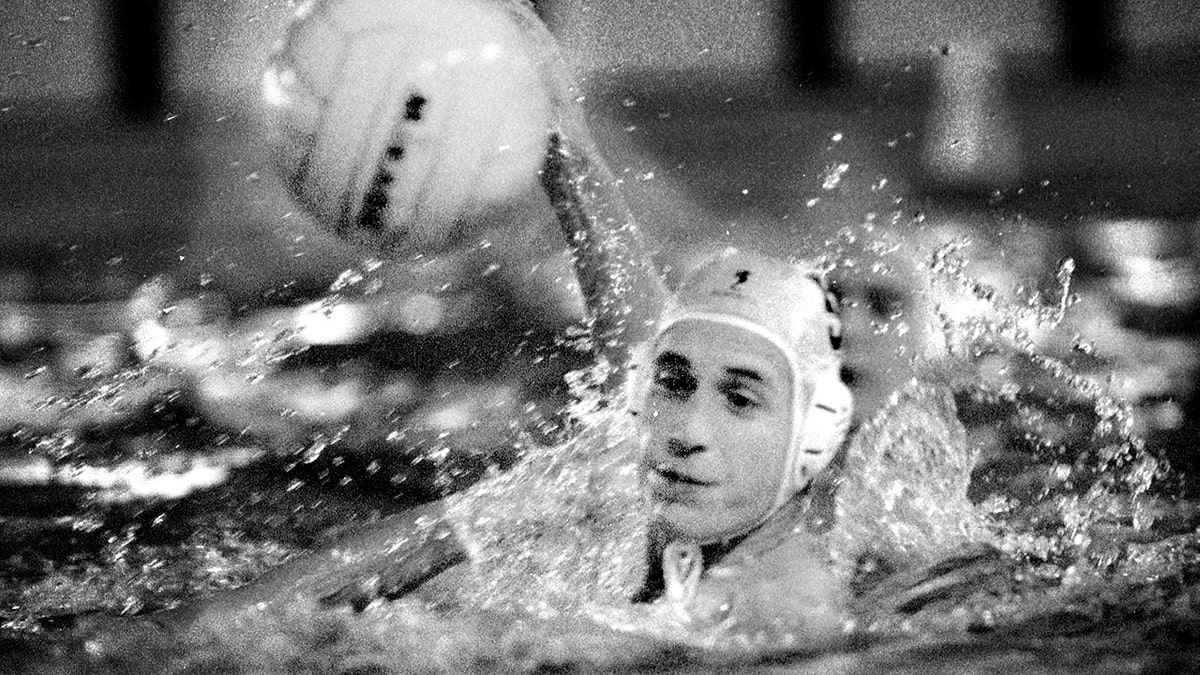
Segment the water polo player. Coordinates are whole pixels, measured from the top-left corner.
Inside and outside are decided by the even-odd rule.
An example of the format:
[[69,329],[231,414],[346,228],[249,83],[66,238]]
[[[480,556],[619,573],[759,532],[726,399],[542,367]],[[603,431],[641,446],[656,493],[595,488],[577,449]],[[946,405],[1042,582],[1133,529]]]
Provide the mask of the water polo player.
[[[621,578],[608,597],[665,607],[688,620],[751,625],[787,618],[831,625],[840,596],[803,526],[805,488],[836,454],[850,421],[851,396],[839,379],[841,324],[817,269],[744,253],[724,253],[696,271],[673,296],[667,293],[613,179],[592,142],[574,86],[554,40],[524,4],[487,5],[488,18],[516,31],[499,32],[532,74],[529,86],[547,96],[541,167],[524,171],[552,212],[569,249],[587,312],[594,356],[610,370],[600,392],[613,403],[626,391],[633,423],[589,454],[587,442],[573,444],[581,465],[599,453],[619,457],[608,477],[587,468],[572,470],[570,447],[548,455],[532,451],[513,469],[450,498],[368,525],[327,549],[297,559],[242,588],[189,608],[154,615],[160,622],[177,627],[220,624],[239,612],[271,607],[353,605],[434,589],[452,589],[464,579],[464,570],[482,567],[486,538],[471,533],[492,526],[500,550],[528,541],[524,555],[551,540],[573,547],[571,534],[599,533],[595,545],[572,557],[548,545],[544,556],[551,568],[595,566],[594,579]],[[632,576],[610,573],[620,557],[604,538],[637,543],[620,550],[637,550],[641,564]],[[596,496],[628,473],[636,475],[642,487],[610,490],[616,497],[608,503]],[[573,494],[537,480],[559,474],[582,479]],[[622,520],[644,524],[645,538],[617,536]],[[414,231],[405,217],[422,209],[391,212],[395,232]],[[439,99],[430,98],[419,124],[435,121]],[[415,189],[396,174],[388,185],[393,192]],[[500,483],[518,488],[502,505]],[[402,137],[413,120],[397,121]],[[458,128],[447,122],[439,127],[445,135]],[[487,55],[500,49],[484,39]],[[393,161],[407,161],[414,155],[406,151]]]
[[[648,498],[647,530],[642,577],[626,599],[653,603],[686,620],[758,629],[778,623],[837,626],[841,596],[803,524],[806,486],[828,465],[843,441],[851,416],[851,395],[839,379],[841,324],[816,268],[728,250],[696,269],[673,297],[665,292],[631,221],[598,216],[618,197],[603,193],[614,185],[601,163],[588,160],[588,148],[556,135],[552,138],[542,180],[574,256],[578,279],[589,306],[597,358],[616,367],[607,382],[609,399],[627,391],[634,433],[624,437]],[[231,613],[274,606],[365,605],[378,598],[403,596],[426,585],[443,589],[454,585],[472,560],[471,548],[440,502],[374,523],[332,547],[289,563],[249,585],[196,606],[155,615],[162,623],[176,627],[225,622]],[[488,481],[476,487],[475,509],[487,511]]]

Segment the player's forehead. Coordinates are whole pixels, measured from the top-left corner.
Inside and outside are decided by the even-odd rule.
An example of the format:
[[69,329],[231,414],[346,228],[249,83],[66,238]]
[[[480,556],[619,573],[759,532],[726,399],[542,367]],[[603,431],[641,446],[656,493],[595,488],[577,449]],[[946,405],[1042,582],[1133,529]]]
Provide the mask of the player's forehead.
[[653,362],[656,368],[671,368],[692,370],[697,376],[723,377],[728,376],[745,377],[783,388],[790,384],[791,369],[786,357],[777,345],[763,336],[739,327],[704,321],[682,321],[668,328],[655,343]]

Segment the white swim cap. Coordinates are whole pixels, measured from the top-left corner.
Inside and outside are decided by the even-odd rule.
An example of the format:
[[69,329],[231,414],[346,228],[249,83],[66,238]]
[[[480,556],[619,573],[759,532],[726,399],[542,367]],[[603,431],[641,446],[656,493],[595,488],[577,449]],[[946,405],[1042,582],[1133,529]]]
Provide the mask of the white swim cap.
[[[792,378],[792,429],[790,445],[774,506],[763,520],[806,487],[812,478],[829,464],[843,441],[850,424],[853,398],[840,378],[842,325],[836,310],[836,300],[826,288],[821,270],[814,265],[790,263],[730,248],[709,260],[688,276],[679,289],[675,303],[667,309],[650,344],[650,349],[669,328],[684,322],[710,322],[739,328],[762,337],[780,349],[789,364]],[[645,393],[641,390],[643,377],[633,377],[632,403],[639,406]]]

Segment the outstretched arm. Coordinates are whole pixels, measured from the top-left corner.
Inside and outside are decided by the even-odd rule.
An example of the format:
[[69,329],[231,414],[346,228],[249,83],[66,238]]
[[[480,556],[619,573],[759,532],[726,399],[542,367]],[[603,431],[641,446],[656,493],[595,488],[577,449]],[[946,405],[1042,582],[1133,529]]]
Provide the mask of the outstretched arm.
[[444,516],[441,502],[436,502],[382,519],[364,527],[333,545],[291,561],[238,589],[218,594],[207,601],[150,615],[152,619],[170,629],[181,630],[227,620],[230,616],[251,609],[308,605],[314,608],[348,604],[359,609],[377,597],[399,597],[445,570],[465,561],[467,554]]
[[576,273],[586,305],[597,349],[620,374],[626,372],[632,349],[650,337],[668,296],[635,223],[609,171],[589,148],[560,133],[553,133],[551,138],[541,179],[563,234],[571,249]]

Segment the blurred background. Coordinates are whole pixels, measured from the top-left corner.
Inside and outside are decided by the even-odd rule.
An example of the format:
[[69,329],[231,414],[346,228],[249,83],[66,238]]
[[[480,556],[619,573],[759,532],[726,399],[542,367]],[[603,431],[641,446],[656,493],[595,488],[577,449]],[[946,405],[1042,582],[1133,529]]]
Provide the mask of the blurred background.
[[[869,190],[848,188],[849,211],[796,208],[821,195],[822,170],[849,163],[845,178],[909,200],[975,198],[1001,188],[1004,207],[1069,230],[1092,218],[1163,218],[1187,222],[1198,212],[1200,135],[1196,128],[1200,8],[1187,0],[836,1],[659,2],[543,0],[536,5],[568,52],[585,86],[611,162],[642,180],[631,180],[634,201],[654,238],[677,223],[658,224],[672,194],[717,221],[770,219],[859,220],[872,209]],[[3,295],[35,294],[73,301],[126,294],[149,273],[165,269],[216,275],[231,293],[253,297],[290,280],[344,270],[348,253],[303,225],[268,170],[259,140],[259,78],[266,58],[280,39],[297,3],[281,1],[136,0],[127,2],[11,0],[2,11],[0,135],[3,139]]]

